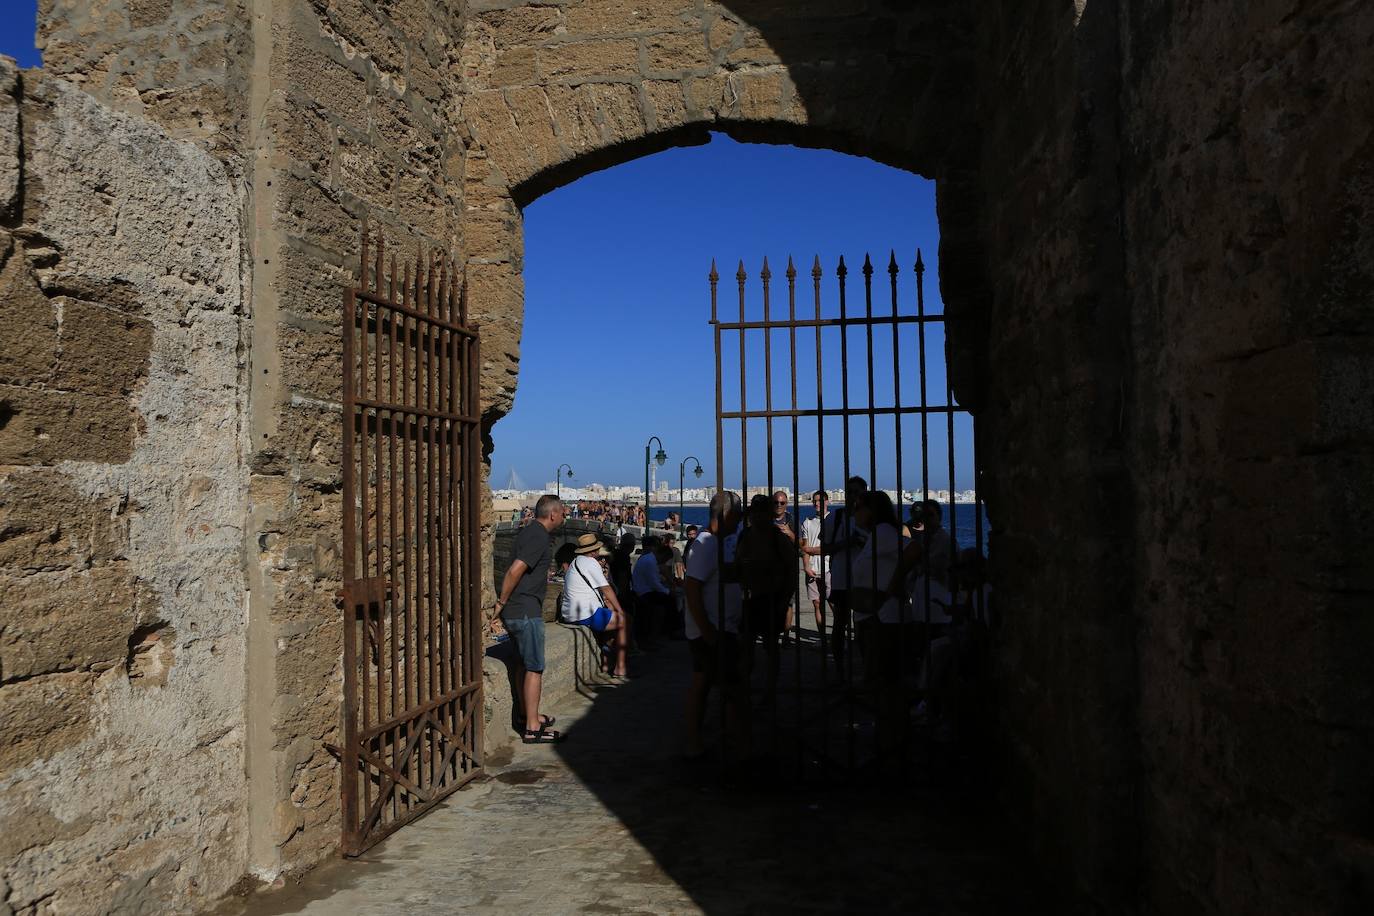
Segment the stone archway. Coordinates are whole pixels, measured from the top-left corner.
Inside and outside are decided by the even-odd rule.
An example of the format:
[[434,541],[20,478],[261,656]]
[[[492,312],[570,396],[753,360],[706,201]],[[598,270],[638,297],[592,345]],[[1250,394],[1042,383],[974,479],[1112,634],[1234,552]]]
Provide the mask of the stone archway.
[[[1039,860],[1112,911],[1140,896],[1160,910],[1336,909],[1367,893],[1371,758],[1368,577],[1370,530],[1360,498],[1370,478],[1369,229],[1370,4],[1057,3],[855,0],[282,0],[56,1],[42,4],[43,72],[0,76],[0,219],[52,299],[96,297],[111,312],[141,307],[122,256],[72,211],[44,207],[40,125],[73,133],[113,121],[217,164],[197,171],[195,193],[223,203],[229,251],[208,270],[165,272],[217,301],[202,319],[160,291],[151,352],[229,315],[243,332],[214,334],[226,419],[218,438],[247,480],[217,489],[216,534],[236,543],[242,569],[198,607],[214,628],[175,627],[175,658],[212,641],[228,660],[246,654],[243,703],[230,703],[213,750],[234,766],[195,761],[165,742],[109,769],[112,787],[137,777],[215,798],[242,756],[248,797],[228,822],[139,808],[122,835],[100,822],[60,856],[92,862],[157,860],[83,885],[90,872],[25,866],[10,903],[132,892],[160,901],[222,892],[237,874],[276,875],[327,856],[337,835],[337,765],[327,749],[338,728],[339,289],[350,280],[361,220],[382,228],[390,248],[457,248],[496,354],[483,372],[489,418],[508,409],[518,366],[520,204],[585,172],[719,128],[741,139],[822,145],[903,166],[938,181],[942,293],[951,313],[950,363],[961,402],[977,405],[999,530],[993,574],[1011,606],[997,737],[1007,751],[1006,797],[1028,825]],[[79,469],[90,498],[122,506],[119,480],[159,493],[158,505],[207,506],[191,458],[145,469],[119,451],[85,449],[32,465],[68,486]],[[115,656],[69,661],[54,630],[33,640],[54,669],[0,683],[6,702],[71,681],[73,709],[86,710],[101,666],[138,643],[137,623],[111,640]],[[135,198],[160,252],[183,215],[162,184],[168,155],[125,144]],[[177,721],[208,670],[178,662],[164,685],[111,701],[112,722]],[[65,594],[18,552],[0,570],[37,607]],[[133,452],[165,453],[164,417],[154,403],[134,405]],[[31,862],[60,850],[71,821],[35,806]],[[157,582],[168,561],[203,561],[194,544],[128,557],[130,576]],[[53,752],[44,750],[25,803],[62,797]],[[32,531],[62,530],[64,501],[30,501]],[[128,392],[102,376],[91,393],[127,413]],[[91,118],[74,118],[48,98],[78,99]],[[70,278],[95,263],[102,284],[74,286]],[[1279,492],[1293,524],[1274,535]],[[52,426],[10,420],[11,438]],[[8,482],[36,472],[18,462],[0,471]],[[89,765],[98,738],[68,751]],[[151,365],[176,377],[189,356]],[[110,618],[108,602],[70,612]],[[232,264],[227,282],[196,283]],[[108,202],[105,180],[86,190]],[[42,220],[72,216],[71,231]]]
[[967,82],[965,48],[971,23],[959,4],[937,3],[899,11],[854,9],[836,13],[834,3],[742,0],[721,4],[676,0],[635,3],[617,1],[564,6],[514,5],[472,15],[464,27],[461,56],[464,89],[459,116],[470,142],[464,159],[462,235],[474,300],[484,312],[490,348],[505,364],[488,367],[484,403],[494,417],[508,411],[516,375],[516,343],[522,306],[520,208],[543,193],[596,170],[669,147],[706,142],[708,130],[722,131],[740,140],[822,147],[860,155],[926,175],[943,178],[968,132],[959,86]]

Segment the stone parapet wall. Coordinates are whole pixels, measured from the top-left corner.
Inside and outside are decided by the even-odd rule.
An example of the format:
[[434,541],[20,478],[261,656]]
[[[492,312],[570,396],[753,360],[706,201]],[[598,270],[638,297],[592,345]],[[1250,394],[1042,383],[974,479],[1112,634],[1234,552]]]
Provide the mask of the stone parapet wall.
[[244,693],[245,627],[240,551],[244,520],[241,244],[238,198],[223,165],[191,143],[176,141],[148,121],[113,111],[64,80],[0,59],[0,299],[6,326],[0,337],[0,893],[0,911],[76,914],[206,907],[245,873]]

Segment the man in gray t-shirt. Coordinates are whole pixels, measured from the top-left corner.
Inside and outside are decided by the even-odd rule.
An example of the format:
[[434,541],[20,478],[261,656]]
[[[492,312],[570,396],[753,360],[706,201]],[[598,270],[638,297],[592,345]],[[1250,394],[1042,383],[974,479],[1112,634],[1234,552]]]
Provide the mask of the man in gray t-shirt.
[[544,663],[544,625],[542,607],[547,585],[551,554],[551,533],[563,524],[566,511],[557,496],[546,494],[537,501],[533,520],[520,529],[515,540],[513,559],[504,577],[496,604],[504,626],[515,645],[521,671],[517,674],[524,717],[522,740],[526,743],[551,743],[559,739],[559,733],[550,729],[554,719],[540,715],[539,709]]

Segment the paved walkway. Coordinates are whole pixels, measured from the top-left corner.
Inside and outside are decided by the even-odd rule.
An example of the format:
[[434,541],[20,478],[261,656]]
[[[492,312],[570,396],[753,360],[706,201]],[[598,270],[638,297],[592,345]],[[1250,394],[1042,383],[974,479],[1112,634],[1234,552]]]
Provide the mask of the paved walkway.
[[996,913],[1039,911],[1006,851],[1004,830],[977,813],[966,789],[949,791],[914,772],[895,787],[882,790],[869,779],[848,779],[830,787],[723,789],[713,766],[689,764],[678,755],[681,700],[689,669],[685,643],[671,642],[635,660],[644,675],[626,687],[602,690],[553,710],[568,739],[556,748],[523,746],[489,762],[490,777],[455,794],[439,809],[354,861],[326,863],[297,886],[244,901],[249,914],[581,913],[598,914],[845,912]]

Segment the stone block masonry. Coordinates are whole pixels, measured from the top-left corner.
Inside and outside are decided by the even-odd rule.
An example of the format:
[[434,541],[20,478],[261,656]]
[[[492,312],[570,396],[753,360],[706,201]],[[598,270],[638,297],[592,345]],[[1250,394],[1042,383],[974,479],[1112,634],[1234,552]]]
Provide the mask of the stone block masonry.
[[172,899],[188,910],[209,905],[245,872],[242,533],[246,470],[243,464],[241,351],[243,324],[238,197],[222,163],[190,142],[175,141],[148,121],[111,110],[66,81],[0,59],[0,108],[14,155],[0,158],[0,294],[6,328],[0,339],[0,848],[5,912],[100,913],[117,903],[131,911],[154,911]]
[[328,856],[338,838],[339,619],[340,413],[337,396],[338,302],[365,218],[398,254],[429,246],[458,254],[483,336],[482,405],[487,428],[513,406],[523,311],[521,207],[581,175],[722,130],[738,138],[851,151],[937,179],[950,377],[979,422],[982,487],[995,522],[991,567],[1002,613],[995,740],[1004,791],[1044,870],[1109,912],[1365,912],[1374,882],[1374,736],[1368,604],[1371,346],[1370,186],[1373,7],[1366,3],[970,4],[953,0],[642,0],[41,0],[42,72],[0,72],[0,654],[0,862],[0,910],[195,909],[245,873],[269,878]]

